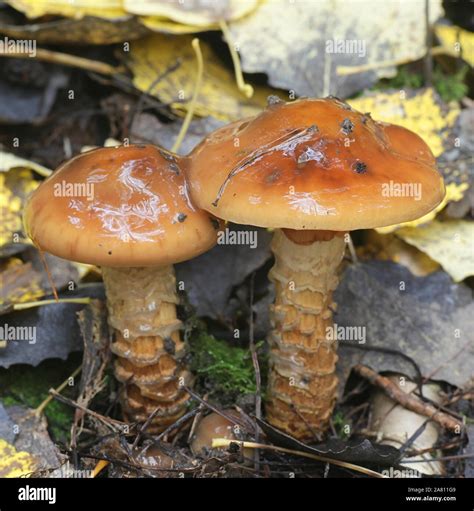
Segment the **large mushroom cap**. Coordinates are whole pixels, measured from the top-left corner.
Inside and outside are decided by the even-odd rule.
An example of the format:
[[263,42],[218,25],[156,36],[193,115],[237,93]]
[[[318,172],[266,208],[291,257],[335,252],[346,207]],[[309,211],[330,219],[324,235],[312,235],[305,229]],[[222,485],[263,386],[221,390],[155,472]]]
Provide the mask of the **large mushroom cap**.
[[419,136],[402,127],[373,121],[369,115],[357,112],[347,104],[335,98],[322,99],[303,99],[288,103],[271,100],[267,109],[258,116],[231,124],[214,132],[195,148],[187,162],[191,194],[197,205],[221,218],[238,223],[277,228],[334,230],[341,231],[385,226],[411,220],[424,215],[440,203],[444,195],[443,181],[435,166],[435,160],[428,146]]
[[81,262],[107,266],[149,266],[170,264],[188,259],[206,251],[216,243],[218,223],[208,213],[194,207],[190,201],[184,175],[175,156],[150,145],[145,146],[135,145],[96,149],[79,155],[64,164],[31,195],[26,206],[24,218],[25,226],[30,237],[41,249],[63,258]]

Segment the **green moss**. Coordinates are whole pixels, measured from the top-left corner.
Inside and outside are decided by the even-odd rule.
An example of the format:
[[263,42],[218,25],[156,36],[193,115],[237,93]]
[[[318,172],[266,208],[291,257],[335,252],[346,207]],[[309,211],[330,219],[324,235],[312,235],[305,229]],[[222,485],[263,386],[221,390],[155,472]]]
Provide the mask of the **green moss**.
[[[250,353],[248,349],[230,346],[227,342],[219,340],[204,332],[199,332],[190,341],[190,347],[192,355],[192,370],[198,377],[203,387],[221,400],[243,394],[254,393],[256,389],[255,380],[255,375]],[[256,344],[259,348],[262,343]]]
[[346,428],[350,423],[346,419],[343,413],[337,410],[333,415],[332,420],[337,436],[342,439],[348,439],[350,435]]
[[433,80],[434,86],[444,101],[448,102],[451,101],[460,101],[468,92],[468,87],[465,80],[469,67],[466,64],[455,73],[446,73],[439,67],[434,69],[433,76]]
[[423,86],[424,80],[422,74],[410,71],[409,71],[407,67],[401,67],[397,68],[397,74],[393,78],[380,80],[373,88],[377,90],[392,89],[400,89],[411,88],[415,89]]
[[[433,71],[432,79],[434,88],[445,102],[458,101],[462,99],[468,92],[468,87],[465,81],[469,66],[465,65],[456,72],[452,73],[445,72],[439,65],[435,65]],[[420,73],[411,71],[408,66],[402,66],[398,68],[397,73],[393,78],[380,80],[373,88],[374,90],[397,89],[401,90],[407,88],[417,89],[425,85],[424,76]]]
[[[37,408],[48,395],[49,389],[57,387],[69,376],[80,363],[79,359],[65,361],[48,360],[35,367],[24,365],[18,365],[5,369],[0,369],[0,400],[5,406],[20,405],[31,408]],[[65,404],[52,400],[45,409],[45,414],[47,418],[50,431],[55,440],[61,442],[67,442],[73,417],[73,410]],[[71,388],[67,387],[62,393],[69,397],[74,397],[76,387]]]

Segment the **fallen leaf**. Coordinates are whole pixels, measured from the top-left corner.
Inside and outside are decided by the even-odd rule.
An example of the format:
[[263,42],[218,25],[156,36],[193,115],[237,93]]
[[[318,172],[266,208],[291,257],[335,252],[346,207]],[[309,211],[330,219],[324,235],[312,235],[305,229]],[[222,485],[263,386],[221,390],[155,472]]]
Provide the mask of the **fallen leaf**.
[[[28,340],[18,341],[8,341],[5,348],[0,349],[0,367],[9,367],[15,364],[27,364],[36,366],[45,359],[58,358],[65,360],[71,352],[82,351],[83,343],[77,319],[77,312],[84,308],[84,304],[64,303],[54,303],[24,310],[11,312],[2,316],[2,325],[12,327],[24,327],[33,328],[34,338],[32,344]],[[88,284],[79,286],[77,291],[60,294],[60,298],[90,297],[104,300],[105,296],[102,284]]]
[[2,403],[0,401],[0,438],[10,444],[14,442],[15,436],[14,422],[11,419],[8,413]]
[[0,216],[2,219],[2,223],[0,227],[0,252],[3,256],[13,254],[23,249],[22,245],[30,243],[23,232],[22,217],[23,209],[27,196],[40,185],[38,181],[34,180],[32,171],[25,168],[15,168],[7,172],[0,172]]
[[64,88],[68,82],[70,70],[42,62],[37,59],[32,58],[28,59],[0,59],[0,96],[2,100],[0,104],[0,124],[42,124],[52,108],[59,89]]
[[[156,34],[131,43],[130,52],[125,54],[126,61],[133,74],[133,83],[140,90],[155,96],[174,110],[181,113],[187,109],[187,103],[191,99],[196,77],[196,57],[191,45],[192,37],[187,35],[179,36],[171,36],[160,34]],[[204,70],[202,86],[197,98],[195,114],[202,117],[211,116],[222,121],[230,121],[257,114],[265,107],[267,97],[276,92],[264,86],[255,88],[255,95],[250,99],[246,99],[237,87],[233,72],[222,65],[207,42],[201,41],[204,64]]]
[[197,315],[221,319],[227,316],[226,311],[229,299],[233,288],[244,281],[250,274],[261,266],[269,259],[271,234],[264,229],[242,226],[228,225],[229,232],[240,233],[255,233],[256,239],[256,247],[252,248],[249,244],[219,244],[209,251],[196,258],[176,265],[177,280],[182,281],[191,303],[196,309]]
[[375,92],[367,94],[359,98],[347,101],[352,107],[362,112],[370,112],[372,117],[377,120],[400,125],[418,134],[429,146],[436,158],[442,154],[446,147],[450,132],[459,116],[460,110],[457,104],[446,104],[432,88],[417,89],[408,89],[401,91]]
[[426,254],[392,234],[381,235],[375,230],[368,230],[365,234],[364,245],[357,248],[357,254],[360,258],[369,259],[390,260],[395,262],[408,268],[414,276],[425,276],[440,269],[440,265],[434,261]]
[[[152,143],[170,150],[175,142],[182,125],[182,121],[178,121],[169,123],[163,123],[154,115],[147,113],[142,113],[134,117],[131,130],[131,141],[134,143]],[[222,121],[219,121],[211,117],[192,119],[185,137],[178,151],[179,154],[186,155],[208,134],[223,125]]]
[[[0,436],[0,477],[20,477],[32,472],[46,476],[57,477],[63,475],[54,473],[61,465],[63,457],[49,436],[47,420],[44,416],[37,416],[32,409],[14,405],[5,408],[12,423],[16,425],[15,438],[11,446]],[[10,465],[10,475],[2,475],[2,468],[7,470]],[[5,460],[2,450],[2,445],[8,455]],[[18,462],[16,471],[14,459]],[[5,462],[6,467],[1,466]]]
[[[22,258],[12,258],[0,263],[0,276],[2,284],[0,291],[0,305],[7,306],[11,304],[32,301],[52,292],[51,284],[38,251],[33,247],[28,247],[22,254]],[[44,256],[50,272],[51,278],[57,290],[61,290],[72,283],[78,283],[80,275],[75,263],[45,253]]]
[[345,441],[338,439],[330,439],[323,443],[312,446],[306,444],[280,431],[261,419],[256,418],[257,422],[271,442],[281,447],[313,454],[351,463],[385,466],[392,466],[398,463],[400,456],[399,450],[391,446],[376,444],[367,439],[352,439]]
[[25,451],[17,451],[15,447],[4,440],[0,438],[0,478],[16,478],[26,476],[35,470],[36,466],[36,462],[35,458]]
[[11,153],[5,152],[0,150],[0,172],[4,172],[8,171],[12,169],[19,168],[30,169],[35,171],[39,174],[43,176],[49,176],[53,171],[37,163],[17,156]]
[[71,18],[65,18],[22,24],[14,24],[2,19],[0,14],[0,32],[8,37],[18,39],[33,39],[39,44],[93,44],[97,45],[110,44],[134,40],[149,33],[148,29],[134,16],[130,16],[118,19],[109,19],[94,17],[89,15],[79,19]]
[[449,53],[453,52],[472,66],[474,66],[474,33],[456,26],[441,24],[436,24],[434,27],[435,36],[440,40],[441,45],[447,49]]
[[341,392],[351,368],[358,363],[368,365],[377,372],[390,371],[404,374],[416,381],[417,375],[412,364],[400,356],[373,350],[370,347],[390,348],[410,357],[418,364],[423,375],[435,381],[443,380],[460,387],[471,377],[474,364],[474,304],[472,300],[472,291],[465,285],[453,283],[449,275],[443,272],[437,272],[425,277],[415,277],[406,268],[389,261],[373,261],[366,263],[354,264],[348,267],[335,294],[335,300],[338,305],[334,321],[339,327],[364,327],[366,343],[360,344],[353,340],[354,347],[343,342],[339,348],[338,372],[340,376],[340,386]]
[[455,282],[459,282],[470,276],[474,275],[474,222],[470,221],[460,220],[441,221],[435,220],[429,224],[416,228],[406,227],[396,231],[396,235],[427,254],[434,260],[440,263],[448,274],[449,273]]
[[[311,96],[324,96],[331,94],[347,97],[373,84],[381,77],[394,76],[396,61],[421,59],[425,53],[425,31],[420,29],[420,21],[424,18],[425,0],[412,0],[409,7],[395,0],[384,1],[383,8],[374,8],[374,1],[322,0],[309,2],[305,1],[272,0],[264,2],[254,13],[230,24],[232,34],[241,55],[243,70],[250,73],[261,72],[267,73],[271,86],[293,91],[298,95]],[[442,13],[441,0],[430,1],[430,19],[433,23]],[[342,74],[341,66],[349,67],[349,74]],[[353,73],[354,69],[360,67],[361,71]],[[369,66],[364,72],[362,66]],[[387,62],[392,65],[381,65]]]
[[427,214],[417,219],[407,222],[379,228],[375,228],[377,232],[383,234],[394,232],[398,229],[406,227],[417,227],[428,223],[435,219],[438,213],[444,209],[448,204],[461,201],[464,197],[464,193],[469,189],[469,183],[464,183],[458,184],[455,182],[446,185],[446,192],[445,196],[439,205]]
[[79,2],[72,2],[69,0],[6,0],[6,3],[24,14],[29,18],[37,18],[49,15],[58,15],[73,18],[81,18],[85,16],[93,16],[103,18],[116,19],[127,15],[126,11],[122,8],[122,0],[102,0],[98,3],[97,0],[82,0]]
[[200,0],[181,0],[177,2],[157,2],[153,0],[123,0],[125,10],[130,13],[141,15],[141,20],[147,27],[160,32],[179,34],[218,29],[218,21],[238,19],[248,14],[256,8],[259,0],[247,0],[243,2],[239,0],[215,0],[211,3]]

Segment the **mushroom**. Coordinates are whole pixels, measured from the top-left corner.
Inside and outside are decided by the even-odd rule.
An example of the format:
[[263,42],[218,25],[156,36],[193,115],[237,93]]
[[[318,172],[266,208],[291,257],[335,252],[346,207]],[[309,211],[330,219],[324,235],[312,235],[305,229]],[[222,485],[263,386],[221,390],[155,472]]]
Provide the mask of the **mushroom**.
[[122,383],[121,398],[124,415],[128,420],[143,422],[158,408],[150,430],[161,431],[183,414],[190,398],[182,385],[190,384],[192,379],[185,362],[186,347],[180,336],[181,321],[177,318],[176,307],[178,300],[173,264],[195,257],[215,245],[219,223],[207,213],[195,208],[189,199],[187,186],[178,156],[150,145],[132,145],[96,149],[77,156],[64,164],[31,195],[25,208],[24,221],[28,234],[38,248],[65,259],[101,266],[106,293],[109,316],[108,320],[115,333],[111,349],[116,356],[115,375]]
[[[362,114],[336,98],[297,100],[288,104],[271,96],[268,107],[259,115],[230,124],[213,132],[196,147],[187,159],[186,168],[192,198],[198,206],[227,221],[275,229],[272,246],[276,262],[269,275],[275,285],[276,297],[271,310],[272,331],[269,336],[270,364],[266,407],[267,419],[275,426],[301,439],[312,439],[327,427],[336,399],[337,378],[335,372],[337,357],[337,342],[331,339],[333,303],[332,294],[338,283],[338,270],[345,251],[346,232],[384,226],[419,218],[437,206],[444,196],[443,180],[436,168],[434,156],[422,139],[405,128],[373,121],[369,114]],[[421,191],[419,195],[400,196],[395,190]]]
[[[243,436],[238,426],[233,422],[222,415],[215,412],[212,412],[200,420],[192,436],[190,444],[191,449],[194,455],[202,457],[213,450],[212,444],[214,439],[242,440]],[[227,409],[223,411],[227,417],[234,418],[238,421],[241,420],[238,413],[231,409]],[[243,454],[244,458],[252,459],[252,449],[243,449]],[[222,450],[218,448],[215,450]]]
[[[394,447],[400,449],[411,439],[410,449],[421,453],[415,456],[410,455],[401,459],[399,465],[406,468],[406,473],[410,474],[414,471],[431,476],[436,475],[444,475],[445,471],[442,461],[435,460],[442,455],[436,448],[440,434],[440,427],[433,421],[426,422],[426,417],[403,407],[385,394],[382,390],[376,389],[370,398],[371,410],[369,421],[369,427],[372,431],[377,432],[377,443]],[[441,405],[441,386],[431,381],[422,385],[423,396],[437,405]],[[392,374],[387,377],[402,391],[409,394],[417,390],[417,385],[401,374]],[[396,476],[403,476],[404,470],[396,471]]]

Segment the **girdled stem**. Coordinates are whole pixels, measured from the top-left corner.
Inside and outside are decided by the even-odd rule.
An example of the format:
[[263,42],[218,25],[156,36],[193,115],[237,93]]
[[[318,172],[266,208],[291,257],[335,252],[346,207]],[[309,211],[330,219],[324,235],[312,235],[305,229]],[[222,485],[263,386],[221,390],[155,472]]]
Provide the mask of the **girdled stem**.
[[109,323],[115,332],[112,350],[117,357],[115,364],[115,374],[118,380],[123,383],[121,398],[124,415],[130,421],[144,422],[159,407],[158,411],[148,431],[159,432],[178,419],[185,412],[189,398],[182,385],[191,385],[192,376],[185,367],[184,358],[187,349],[180,337],[181,322],[176,316],[176,306],[178,300],[174,270],[172,266],[162,267],[124,268],[101,268],[106,291],[109,317]]
[[337,271],[344,255],[345,245],[343,234],[330,231],[305,231],[277,230],[271,243],[276,262],[269,275],[275,286],[276,301],[271,310],[272,330],[269,337],[270,353],[270,365],[266,411],[269,423],[299,439],[311,439],[326,429],[335,404],[338,380],[335,371],[337,359],[337,343],[327,336],[328,328],[332,328],[332,294],[338,283]]

